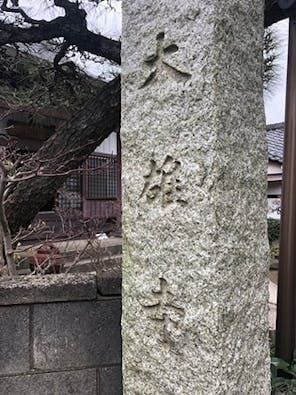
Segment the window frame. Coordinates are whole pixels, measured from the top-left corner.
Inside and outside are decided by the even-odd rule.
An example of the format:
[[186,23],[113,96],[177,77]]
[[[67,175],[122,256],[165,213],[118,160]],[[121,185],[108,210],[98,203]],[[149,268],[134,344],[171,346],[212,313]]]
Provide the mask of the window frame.
[[[94,152],[87,159],[84,166],[85,174],[85,182],[84,195],[86,200],[95,201],[118,200],[118,156],[113,154],[109,154]],[[93,168],[98,168],[98,172],[104,172],[101,177],[106,177],[106,191],[105,195],[99,193],[99,189],[90,194],[92,178],[96,177],[100,177],[94,170],[93,175],[91,171],[88,171]],[[109,164],[107,164],[106,169],[100,169],[101,164],[98,163],[98,166],[91,167],[91,160],[104,161],[113,161],[113,163],[109,168]],[[113,185],[114,193],[108,193],[108,182],[110,182],[110,177],[113,177]],[[97,180],[97,186],[99,183]]]

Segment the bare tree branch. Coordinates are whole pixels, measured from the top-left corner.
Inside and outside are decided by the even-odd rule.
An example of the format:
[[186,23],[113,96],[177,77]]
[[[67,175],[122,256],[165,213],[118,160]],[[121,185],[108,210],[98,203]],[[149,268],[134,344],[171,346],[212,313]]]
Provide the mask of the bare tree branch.
[[86,16],[86,12],[85,11],[80,9],[79,6],[79,2],[72,2],[68,0],[54,0],[54,4],[59,7],[61,7],[65,10],[66,16],[73,16],[75,17],[77,12],[82,12],[80,13],[84,14],[84,18]]
[[[17,183],[15,187],[11,189],[10,194],[6,197],[5,208],[12,233],[18,232],[19,228],[28,226],[43,206],[54,196],[56,191],[63,183],[68,172],[73,169],[77,169],[95,149],[110,133],[119,129],[120,117],[120,78],[116,79],[107,84],[98,92],[97,97],[90,102],[78,113],[74,117],[59,128],[56,133],[45,142],[32,158],[32,168],[36,169],[36,163],[44,163],[42,170],[42,174],[64,174],[59,177],[37,177]],[[25,204],[18,204],[21,200]]]
[[26,23],[33,24],[37,24],[37,25],[46,23],[46,21],[42,20],[36,20],[28,16],[26,12],[21,8],[11,8],[7,6],[7,1],[9,0],[3,0],[3,5],[2,3],[1,9],[2,11],[7,12],[18,14],[20,14],[23,18]]
[[[14,262],[13,255],[14,253],[11,240],[11,234],[6,214],[4,208],[4,203],[3,198],[7,183],[7,178],[8,170],[4,164],[0,160],[0,170],[1,174],[0,179],[0,237],[3,243],[4,253],[6,260],[8,269],[10,276],[16,276],[16,268]],[[1,247],[2,249],[2,242]],[[2,251],[1,254],[2,256]]]
[[75,45],[79,51],[85,51],[102,57],[120,64],[120,52],[121,46],[120,42],[113,40],[92,32],[87,29],[86,14],[85,10],[79,8],[77,4],[64,0],[55,0],[55,5],[64,7],[66,15],[58,17],[49,22],[36,20],[31,18],[20,8],[13,8],[7,7],[7,0],[2,3],[1,9],[4,11],[19,14],[29,23],[33,26],[27,27],[20,27],[4,21],[0,21],[0,46],[16,43],[38,43],[42,41],[63,37],[69,45]]

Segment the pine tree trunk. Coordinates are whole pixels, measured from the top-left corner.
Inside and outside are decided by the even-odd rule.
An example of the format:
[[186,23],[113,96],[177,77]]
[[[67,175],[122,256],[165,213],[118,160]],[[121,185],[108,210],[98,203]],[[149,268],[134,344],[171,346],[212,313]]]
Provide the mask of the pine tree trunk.
[[30,224],[41,208],[49,202],[54,196],[57,190],[64,182],[66,175],[52,176],[52,175],[64,173],[79,167],[94,150],[109,134],[118,129],[120,121],[120,79],[118,78],[105,85],[98,93],[96,99],[89,103],[69,121],[59,127],[56,133],[47,140],[32,158],[30,165],[32,169],[36,168],[36,162],[42,165],[41,171],[46,174],[50,174],[50,176],[38,176],[28,180],[20,181],[12,190],[6,199],[5,206],[6,213],[12,233],[16,233],[21,227],[26,227]]

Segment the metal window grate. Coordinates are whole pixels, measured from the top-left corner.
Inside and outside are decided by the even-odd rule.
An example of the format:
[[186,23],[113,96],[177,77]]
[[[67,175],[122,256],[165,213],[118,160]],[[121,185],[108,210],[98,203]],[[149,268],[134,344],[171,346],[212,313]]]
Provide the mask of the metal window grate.
[[64,210],[65,209],[75,209],[79,210],[82,208],[81,183],[81,176],[80,172],[75,172],[68,177],[61,188],[58,191],[56,199],[56,206],[60,209]]
[[86,177],[87,181],[86,186],[86,195],[87,199],[117,199],[117,181],[118,183],[117,174],[117,156],[107,156],[101,155],[92,155],[87,159],[86,164],[86,170],[87,172]]

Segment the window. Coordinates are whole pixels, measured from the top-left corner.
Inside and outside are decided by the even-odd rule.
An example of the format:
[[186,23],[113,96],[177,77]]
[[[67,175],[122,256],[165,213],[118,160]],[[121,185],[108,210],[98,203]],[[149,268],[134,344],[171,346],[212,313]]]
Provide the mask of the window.
[[100,154],[96,155],[91,155],[86,162],[86,198],[99,200],[100,199],[117,199],[117,181],[118,183],[117,174],[117,157],[113,155],[107,155]]
[[66,209],[70,209],[81,210],[82,203],[81,188],[81,175],[79,171],[77,172],[73,172],[66,180],[63,185],[58,191],[56,199],[56,204],[57,208],[65,210]]

